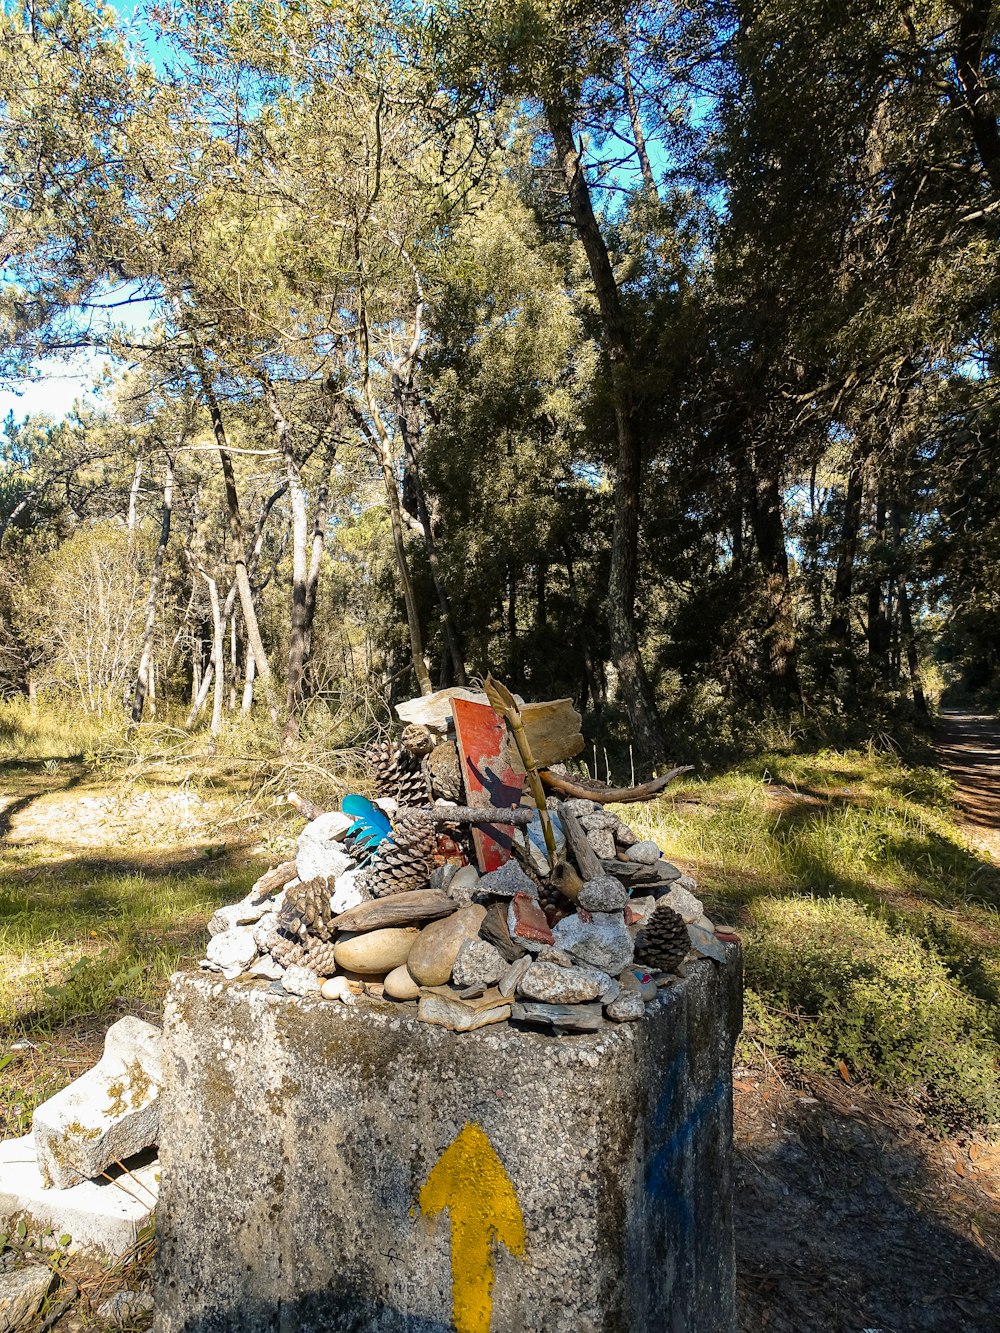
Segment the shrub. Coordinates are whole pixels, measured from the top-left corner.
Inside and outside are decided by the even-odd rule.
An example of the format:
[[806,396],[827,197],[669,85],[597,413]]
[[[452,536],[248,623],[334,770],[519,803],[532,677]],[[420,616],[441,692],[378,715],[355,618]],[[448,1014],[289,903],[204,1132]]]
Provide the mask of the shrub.
[[1000,1118],[995,1048],[991,1044],[991,1012],[986,1004],[957,989],[941,961],[909,933],[893,933],[885,922],[849,899],[761,898],[754,903],[755,924],[746,937],[746,967],[749,992],[748,1015],[778,1052],[806,1071],[834,1072],[842,1059],[853,1076],[916,1101],[930,1121],[940,1126],[990,1122]]

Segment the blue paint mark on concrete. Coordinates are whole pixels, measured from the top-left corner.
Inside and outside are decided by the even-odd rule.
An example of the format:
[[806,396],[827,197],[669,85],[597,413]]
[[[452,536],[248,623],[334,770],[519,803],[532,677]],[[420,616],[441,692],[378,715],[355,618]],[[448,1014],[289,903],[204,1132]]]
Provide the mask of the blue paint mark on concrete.
[[[726,1095],[727,1081],[721,1074],[715,1084],[680,1121],[661,1147],[651,1156],[645,1171],[645,1189],[650,1198],[662,1205],[678,1227],[682,1237],[690,1236],[693,1225],[693,1218],[685,1190],[671,1180],[671,1176],[681,1163],[683,1151],[703,1122],[715,1109]],[[662,1092],[658,1098],[651,1117],[654,1132],[665,1130],[670,1122],[677,1118],[675,1104],[684,1087],[682,1077],[686,1060],[686,1050],[683,1045],[668,1069]]]

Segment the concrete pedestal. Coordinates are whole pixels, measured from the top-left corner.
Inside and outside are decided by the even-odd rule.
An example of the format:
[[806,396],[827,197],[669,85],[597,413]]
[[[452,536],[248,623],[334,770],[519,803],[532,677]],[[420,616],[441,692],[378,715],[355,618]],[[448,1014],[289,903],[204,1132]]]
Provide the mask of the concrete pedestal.
[[731,1201],[731,1055],[742,1012],[739,952],[730,945],[728,965],[697,963],[686,980],[664,991],[643,1022],[607,1027],[595,1035],[553,1038],[502,1024],[459,1035],[417,1022],[411,1006],[295,999],[262,986],[185,974],[174,978],[165,1019],[165,1082],[161,1112],[161,1185],[156,1333],[516,1333],[711,1333],[736,1329]]

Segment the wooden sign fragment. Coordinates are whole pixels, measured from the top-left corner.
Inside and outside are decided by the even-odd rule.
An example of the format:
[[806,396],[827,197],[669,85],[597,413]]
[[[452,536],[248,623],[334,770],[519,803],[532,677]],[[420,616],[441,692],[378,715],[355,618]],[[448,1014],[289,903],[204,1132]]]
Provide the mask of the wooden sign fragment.
[[[503,721],[489,706],[453,697],[451,703],[464,782],[468,803],[472,807],[516,808],[521,801],[525,775],[524,767]],[[498,868],[510,858],[513,840],[511,826],[487,824],[474,827],[472,833],[480,870],[485,873]]]

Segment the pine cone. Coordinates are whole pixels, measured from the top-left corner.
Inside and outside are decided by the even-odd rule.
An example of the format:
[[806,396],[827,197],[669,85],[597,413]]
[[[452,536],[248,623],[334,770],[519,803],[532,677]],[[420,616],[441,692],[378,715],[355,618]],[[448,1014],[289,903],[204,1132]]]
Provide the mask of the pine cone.
[[400,807],[422,807],[429,804],[430,795],[419,758],[412,757],[402,752],[397,757],[397,797]]
[[324,941],[331,938],[330,925],[334,917],[330,904],[330,891],[327,879],[319,876],[309,881],[292,886],[286,893],[285,901],[279,914],[279,926],[289,934],[309,935]]
[[424,774],[433,796],[450,801],[461,802],[464,794],[460,761],[456,745],[452,742],[446,741],[437,745],[424,761]]
[[396,798],[398,785],[397,750],[391,741],[387,739],[378,743],[368,751],[366,758],[377,798]]
[[417,759],[421,759],[432,751],[435,745],[435,741],[432,734],[427,728],[417,724],[408,724],[402,732],[400,744],[405,754]]
[[272,958],[282,966],[286,967],[301,964],[305,956],[305,948],[296,935],[280,930],[276,941],[271,946],[270,951]]
[[635,951],[635,960],[652,969],[662,971],[673,971],[682,963],[690,949],[690,941],[686,925],[682,917],[665,902],[660,901],[636,938]]
[[434,822],[428,817],[417,816],[400,820],[390,837],[382,842],[370,867],[368,887],[376,898],[404,891],[426,887],[431,873],[434,869],[437,840]]
[[309,937],[305,943],[304,958],[300,960],[303,965],[321,977],[329,977],[334,975],[337,969],[334,955],[335,945],[333,941],[322,941]]

